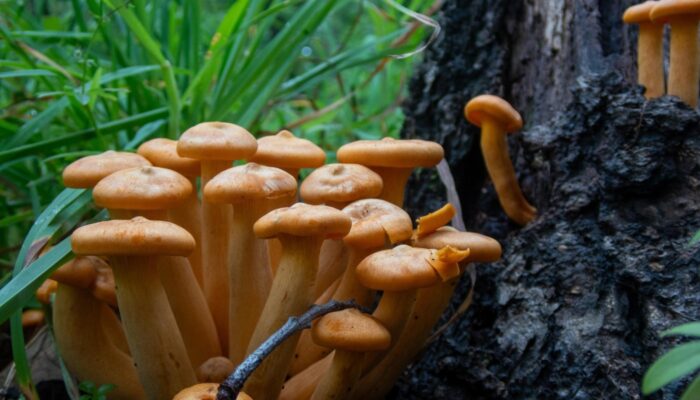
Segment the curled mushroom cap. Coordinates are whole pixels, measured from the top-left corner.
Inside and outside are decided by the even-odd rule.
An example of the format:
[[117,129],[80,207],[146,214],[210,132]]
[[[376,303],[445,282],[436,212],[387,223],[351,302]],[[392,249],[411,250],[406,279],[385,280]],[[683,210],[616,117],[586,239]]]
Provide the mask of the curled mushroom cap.
[[361,353],[362,352],[378,351],[387,349],[391,343],[391,336],[388,330],[378,321],[370,315],[364,314],[356,309],[346,309],[325,315],[314,324],[312,331],[313,340],[318,344],[325,347]]
[[342,211],[350,217],[352,222],[351,231],[342,239],[347,245],[362,248],[379,248],[385,245],[388,240],[392,244],[400,243],[409,239],[412,234],[412,222],[410,216],[401,208],[384,200],[376,199],[366,199],[356,201],[345,207]]
[[283,234],[295,236],[323,236],[330,239],[343,237],[351,229],[351,220],[347,215],[334,208],[321,205],[310,205],[302,203],[298,203],[292,206],[274,210],[259,219],[254,225],[254,231],[257,237],[270,238]]
[[356,275],[360,283],[366,287],[376,290],[401,291],[426,287],[439,283],[440,277],[429,261],[434,256],[435,250],[416,248],[405,245],[400,245],[395,248],[374,253],[366,258],[357,266]]
[[196,371],[197,378],[199,382],[223,382],[234,370],[235,366],[227,357],[217,356],[209,359],[199,366]]
[[[215,400],[218,391],[219,383],[200,383],[184,389],[176,394],[172,400]],[[252,400],[252,398],[241,391],[238,395],[236,400]]]
[[667,0],[663,1],[653,2],[655,3],[649,15],[653,21],[663,22],[671,18],[679,16],[689,16],[695,14],[700,14],[700,0],[674,0],[672,1]]
[[237,203],[265,199],[269,200],[291,196],[295,194],[297,187],[296,179],[286,172],[278,168],[265,166],[254,163],[247,164],[231,168],[222,172],[209,181],[204,188],[204,197],[213,203]]
[[410,168],[419,167],[432,167],[438,164],[444,156],[444,151],[441,145],[434,142],[414,139],[399,140],[387,137],[380,140],[362,140],[346,144],[337,151],[337,157],[340,162],[347,163],[354,163],[376,167]]
[[340,203],[347,203],[360,199],[376,197],[381,193],[383,185],[381,177],[365,166],[357,164],[328,164],[313,171],[303,182],[300,189],[302,199],[311,204]]
[[477,126],[481,127],[484,118],[492,118],[500,122],[508,133],[514,132],[522,129],[523,123],[521,116],[508,102],[496,96],[490,95],[481,95],[474,98],[468,102],[465,108],[464,113],[468,121]]
[[648,22],[652,22],[651,21],[650,13],[652,9],[658,2],[654,0],[650,0],[643,3],[637,4],[630,7],[626,9],[623,15],[623,22],[630,24],[636,24]]
[[149,161],[140,155],[132,153],[124,152],[107,151],[100,154],[84,157],[75,161],[67,166],[63,171],[63,179],[65,187],[78,188],[91,188],[97,184],[103,178],[117,171],[128,168],[152,165]]
[[257,163],[274,167],[287,169],[316,168],[321,166],[325,163],[326,155],[322,149],[309,140],[297,137],[287,130],[282,130],[278,134],[271,136],[266,136],[258,139],[258,146],[257,151],[250,160]]
[[94,188],[93,197],[96,205],[110,209],[140,209],[153,210],[168,209],[178,206],[190,196],[193,190],[191,182],[185,177],[174,171],[163,168],[147,166],[122,170],[116,172],[101,180]]
[[419,239],[412,243],[414,246],[423,248],[438,249],[449,246],[459,249],[470,249],[470,256],[464,261],[473,262],[494,262],[501,258],[502,250],[500,243],[492,238],[478,233],[470,232],[462,232],[450,227],[441,227],[436,231],[425,237]]
[[195,243],[193,237],[184,229],[170,222],[149,220],[141,217],[137,217],[130,220],[118,220],[104,221],[80,227],[73,232],[71,242],[73,253],[81,255],[161,255],[186,256],[193,250]]
[[51,294],[55,293],[58,286],[58,282],[52,279],[48,279],[42,283],[35,293],[37,298],[40,303],[45,304],[50,304],[50,298]]
[[202,160],[235,160],[246,159],[250,157],[256,152],[257,146],[257,142],[253,136],[244,128],[233,124],[222,122],[205,122],[194,126],[185,131],[180,138],[177,145],[177,151],[180,156]]
[[200,175],[201,165],[199,161],[195,159],[180,156],[177,152],[177,141],[164,138],[156,138],[143,143],[136,151],[151,162],[155,166],[170,169],[188,177]]

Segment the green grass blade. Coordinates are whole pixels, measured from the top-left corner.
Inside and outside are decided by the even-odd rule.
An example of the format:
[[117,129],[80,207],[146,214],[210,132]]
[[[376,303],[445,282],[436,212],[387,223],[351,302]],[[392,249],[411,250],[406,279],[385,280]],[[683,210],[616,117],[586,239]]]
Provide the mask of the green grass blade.
[[0,79],[13,78],[26,78],[40,76],[56,76],[56,73],[49,70],[41,69],[28,69],[24,70],[0,72]]
[[22,314],[21,310],[17,310],[12,316],[10,320],[11,348],[12,346],[13,359],[15,366],[16,380],[22,393],[29,399],[40,399],[32,380],[31,370],[26,352],[25,346],[24,335],[21,320]]
[[85,41],[92,38],[92,34],[88,32],[76,32],[64,31],[45,30],[41,31],[13,31],[11,36],[18,38],[24,38],[53,41],[58,40],[70,40]]
[[8,148],[12,148],[25,143],[36,133],[44,129],[60,114],[70,105],[68,98],[64,97],[59,100],[51,103],[48,107],[36,116],[25,123],[14,136],[11,136],[9,140],[5,143],[3,147]]
[[696,376],[684,392],[680,400],[695,400],[700,399],[700,376]]
[[677,346],[665,354],[655,362],[651,366],[644,375],[642,383],[642,392],[646,395],[650,394],[670,383],[687,375],[700,368],[700,341],[696,341]]
[[683,336],[700,337],[700,322],[693,322],[685,324],[670,329],[661,333],[661,337],[674,336]]

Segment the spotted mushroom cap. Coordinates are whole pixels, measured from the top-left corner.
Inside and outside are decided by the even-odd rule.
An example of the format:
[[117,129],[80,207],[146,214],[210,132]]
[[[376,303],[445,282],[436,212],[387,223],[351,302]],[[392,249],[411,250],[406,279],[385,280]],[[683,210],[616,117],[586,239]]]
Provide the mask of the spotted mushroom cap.
[[110,209],[135,210],[157,210],[170,209],[181,205],[191,194],[193,190],[191,182],[186,178],[173,170],[156,167],[148,166],[122,170],[114,173],[101,180],[95,187],[93,191],[93,199],[98,206]]
[[400,245],[391,249],[377,252],[367,257],[357,266],[356,275],[359,282],[365,287],[376,290],[401,291],[428,287],[440,282],[441,278],[429,261],[434,256],[435,250],[416,248],[405,245]]
[[363,199],[352,203],[341,210],[351,218],[352,224],[351,230],[342,240],[349,246],[363,248],[380,248],[388,243],[395,244],[408,240],[412,234],[412,222],[410,216],[401,208],[384,200],[376,199]]
[[623,22],[627,24],[635,24],[651,22],[650,13],[652,9],[659,2],[650,0],[643,3],[637,4],[630,7],[626,9],[623,15]]
[[662,1],[658,1],[653,7],[649,15],[654,22],[666,22],[676,17],[689,17],[694,16],[696,20],[700,11],[700,0],[664,0]]
[[[172,400],[215,400],[220,383],[199,383],[182,390],[175,395]],[[242,391],[238,395],[236,400],[252,400],[252,398]]]
[[377,197],[382,192],[383,182],[379,175],[365,166],[357,164],[329,164],[315,170],[306,177],[301,186],[300,193],[303,200],[310,204],[321,204],[348,203],[361,199]]
[[434,232],[413,242],[413,246],[417,247],[433,249],[440,249],[446,246],[450,246],[462,250],[470,249],[470,254],[465,262],[493,262],[499,260],[501,256],[502,250],[500,243],[492,238],[478,233],[470,232],[462,232],[450,227],[442,227]]
[[170,169],[188,177],[195,177],[200,175],[201,171],[201,165],[199,160],[180,156],[177,152],[177,141],[164,138],[156,138],[143,143],[136,151],[151,162],[155,166]]
[[204,122],[190,128],[181,135],[177,145],[177,151],[180,156],[200,160],[212,160],[229,161],[247,159],[253,156],[257,149],[257,142],[254,137],[244,128],[233,124],[222,122]]
[[355,163],[375,167],[407,168],[424,167],[432,167],[438,164],[444,157],[444,151],[441,145],[435,142],[415,139],[395,139],[387,137],[380,140],[361,140],[346,144],[337,150],[337,159],[343,163]]
[[351,227],[350,217],[335,208],[321,205],[310,205],[302,203],[297,203],[290,207],[280,208],[272,211],[261,218],[254,225],[254,233],[261,238],[271,238],[280,235],[305,236],[319,236],[330,239],[339,239],[348,233]]
[[296,137],[294,134],[286,130],[282,130],[278,134],[259,138],[257,151],[250,161],[265,165],[287,169],[316,168],[322,166],[325,162],[326,154],[322,149],[312,142],[306,139]]
[[474,125],[481,127],[482,123],[485,118],[490,118],[503,125],[506,131],[510,133],[521,130],[523,126],[523,122],[519,113],[506,101],[499,97],[491,95],[480,95],[470,100],[465,107],[464,114],[467,120]]
[[378,321],[370,315],[363,313],[356,309],[346,309],[327,314],[320,318],[313,326],[311,333],[315,343],[324,347],[360,353],[385,350],[391,345],[391,336],[388,330]]
[[170,222],[149,220],[142,217],[136,217],[130,220],[115,220],[98,222],[80,227],[73,232],[71,242],[73,252],[78,255],[159,255],[186,256],[190,254],[194,248],[195,244],[194,238],[184,229]]
[[269,200],[293,196],[296,192],[297,182],[295,178],[281,169],[252,163],[248,163],[241,166],[234,167],[221,172],[209,181],[204,188],[204,198],[213,203],[238,203],[259,200]]
[[148,166],[152,164],[145,158],[137,154],[125,152],[116,152],[110,150],[97,155],[87,156],[79,159],[68,165],[63,171],[63,179],[65,187],[76,188],[92,188],[103,178],[117,171],[124,169],[142,166]]

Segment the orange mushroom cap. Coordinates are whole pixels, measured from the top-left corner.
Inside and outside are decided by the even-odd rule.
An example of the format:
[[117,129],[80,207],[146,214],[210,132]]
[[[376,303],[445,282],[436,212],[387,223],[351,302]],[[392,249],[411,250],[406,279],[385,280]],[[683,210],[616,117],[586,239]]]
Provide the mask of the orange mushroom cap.
[[451,246],[458,249],[470,249],[470,256],[464,261],[471,262],[493,262],[499,260],[502,253],[502,249],[500,243],[492,238],[478,233],[470,232],[462,232],[450,227],[442,227],[429,235],[414,241],[412,246],[433,249],[439,249],[446,246]]
[[246,164],[228,169],[220,173],[209,181],[204,188],[204,195],[207,200],[213,203],[238,203],[265,199],[269,200],[292,196],[296,193],[297,185],[296,179],[288,173],[278,168],[260,165],[255,163]]
[[163,221],[154,221],[141,217],[136,217],[130,220],[118,220],[104,221],[80,227],[73,232],[71,242],[73,253],[80,255],[161,255],[186,256],[194,249],[195,243],[194,238],[184,229],[172,223]]
[[104,261],[98,257],[90,256],[78,256],[64,264],[52,273],[51,278],[59,283],[69,285],[74,287],[86,289],[92,286],[98,274],[96,267],[96,263],[104,264]]
[[410,168],[419,167],[432,167],[438,164],[444,157],[444,151],[441,145],[435,142],[413,139],[407,139],[399,140],[386,137],[380,140],[362,140],[348,143],[337,150],[337,159],[343,163],[354,163],[376,167]]
[[324,347],[360,353],[385,350],[391,345],[391,333],[378,321],[370,315],[364,314],[356,309],[346,309],[327,314],[314,323],[311,334],[315,343]]
[[665,22],[675,17],[686,17],[695,16],[697,19],[700,12],[700,0],[665,0],[663,1],[658,1],[653,7],[649,15],[652,21],[657,22]]
[[21,318],[21,323],[24,328],[30,327],[34,327],[40,325],[44,322],[45,316],[44,311],[37,309],[28,309],[23,312]]
[[233,363],[228,358],[220,356],[210,358],[199,366],[196,371],[197,378],[199,382],[222,382],[234,371],[235,367]]
[[377,252],[367,257],[357,266],[356,275],[359,282],[365,287],[376,290],[401,291],[428,287],[438,283],[441,279],[437,272],[429,262],[430,258],[434,256],[435,250],[416,248],[405,245],[400,245],[391,249]]
[[258,146],[257,151],[249,160],[257,163],[274,167],[287,169],[316,168],[322,166],[325,162],[326,154],[322,149],[312,142],[306,139],[299,138],[287,130],[283,130],[275,135],[263,137],[257,140]]
[[[200,383],[184,389],[176,394],[172,400],[215,400],[220,383]],[[236,400],[252,400],[252,398],[241,391],[238,395]]]
[[381,177],[365,166],[357,164],[328,164],[313,171],[303,182],[301,186],[301,196],[305,202],[312,204],[339,203],[348,203],[360,199],[376,197],[381,193],[383,185]]
[[185,131],[180,138],[177,145],[177,151],[180,156],[201,160],[236,160],[247,159],[253,156],[257,149],[257,142],[254,137],[244,128],[233,124],[222,122],[205,122],[194,126]]
[[182,204],[191,194],[193,190],[192,184],[187,178],[172,170],[156,167],[148,166],[121,170],[116,172],[101,180],[95,187],[93,191],[93,197],[96,205],[110,209],[151,210],[170,209]]
[[140,155],[126,152],[116,152],[111,150],[99,154],[81,158],[68,165],[63,171],[63,179],[65,187],[76,188],[91,188],[97,184],[103,178],[117,171],[128,168],[152,165],[149,161]]
[[344,208],[342,212],[348,215],[352,222],[352,227],[343,240],[347,245],[362,248],[376,248],[384,246],[387,242],[394,244],[410,239],[412,232],[412,224],[410,216],[401,208],[384,200],[376,199],[363,199],[352,203]]
[[280,208],[272,211],[261,218],[253,225],[256,236],[263,238],[271,238],[283,234],[295,236],[323,236],[330,239],[342,237],[348,233],[351,227],[351,220],[347,215],[334,208],[321,205],[310,205],[302,203],[297,203],[290,207]]
[[199,160],[180,156],[177,152],[177,141],[164,138],[156,138],[143,143],[136,151],[151,162],[155,166],[170,169],[188,177],[199,176],[201,171],[201,165]]
[[51,294],[55,293],[57,289],[58,282],[52,279],[46,279],[37,290],[35,294],[39,302],[43,304],[50,304],[50,298]]
[[637,24],[642,23],[651,22],[650,13],[652,9],[659,2],[650,0],[643,3],[637,4],[630,7],[626,9],[623,15],[623,22],[627,24]]
[[465,107],[464,112],[465,116],[469,122],[477,126],[481,127],[482,123],[485,118],[491,118],[502,124],[507,133],[511,133],[522,129],[523,123],[521,116],[507,101],[499,97],[491,95],[480,95],[470,100]]

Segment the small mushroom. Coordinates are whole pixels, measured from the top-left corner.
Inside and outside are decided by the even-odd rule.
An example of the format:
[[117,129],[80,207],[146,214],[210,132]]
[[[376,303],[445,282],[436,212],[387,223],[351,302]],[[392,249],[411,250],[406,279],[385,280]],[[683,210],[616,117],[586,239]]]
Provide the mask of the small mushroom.
[[188,259],[199,284],[203,288],[203,277],[201,255],[201,205],[198,197],[197,186],[197,179],[201,174],[200,162],[194,159],[182,157],[177,153],[177,141],[164,138],[156,138],[143,143],[138,149],[138,153],[147,159],[155,166],[173,170],[189,179],[193,189],[190,195],[183,204],[170,211],[169,220],[181,226],[190,232],[196,240],[196,245],[195,249]]
[[55,293],[59,283],[52,279],[46,279],[40,286],[36,291],[35,294],[37,298],[40,303],[48,305],[51,301],[50,302],[51,295]]
[[105,151],[107,152],[81,158],[68,165],[63,171],[63,179],[65,187],[74,188],[93,188],[100,180],[114,172],[120,170],[134,167],[151,165],[149,161],[143,157],[137,154],[125,152]]
[[250,340],[266,301],[272,281],[272,275],[268,259],[268,249],[264,240],[256,238],[253,229],[254,223],[273,208],[279,198],[293,199],[297,188],[297,181],[283,170],[254,163],[248,163],[224,171],[209,181],[204,189],[204,196],[207,201],[216,204],[224,203],[233,205],[233,214],[230,237],[234,238],[229,247],[229,326],[236,329],[229,329],[228,342],[228,355],[232,362],[237,365],[244,360]]
[[525,225],[536,217],[536,210],[525,198],[518,183],[509,155],[505,134],[510,132],[514,132],[522,128],[522,120],[519,113],[506,101],[498,97],[490,95],[482,95],[474,98],[468,102],[464,110],[465,116],[469,122],[481,128],[481,148],[486,166],[498,196],[499,201],[505,212],[512,220],[521,225]]
[[196,378],[176,322],[170,307],[158,273],[158,256],[187,256],[194,249],[194,239],[187,231],[169,222],[153,221],[138,217],[131,220],[116,220],[100,222],[81,227],[74,231],[71,241],[73,252],[78,255],[108,255],[118,289],[117,296],[123,324],[140,380],[149,398],[160,399],[172,398],[179,390],[196,383]]
[[[283,247],[279,269],[275,277],[265,306],[248,348],[249,353],[255,349],[268,337],[283,325],[290,316],[297,316],[304,312],[314,301],[313,288],[318,266],[318,258],[322,242],[327,238],[339,238],[347,234],[351,226],[350,218],[338,210],[325,206],[315,206],[298,203],[291,207],[278,209],[265,215],[254,224],[254,231],[257,236],[263,238],[279,237]],[[296,334],[288,339],[270,354],[247,380],[243,390],[257,400],[275,399],[278,395],[289,367],[300,334]]]
[[340,400],[348,398],[354,386],[360,379],[362,372],[362,361],[365,353],[370,352],[385,350],[390,346],[391,340],[389,332],[377,320],[354,309],[348,309],[325,315],[314,324],[312,331],[314,341],[321,346],[335,349],[333,360],[330,367],[323,376],[312,395],[311,400],[334,399]]
[[698,19],[700,19],[700,0],[665,0],[656,2],[650,13],[651,20],[656,23],[669,23],[671,27],[670,54],[670,66],[668,82],[668,94],[676,96],[693,108],[697,107],[698,101],[698,86],[700,79],[700,68],[698,58]]
[[305,168],[317,168],[322,166],[325,162],[326,158],[326,154],[322,149],[312,142],[306,139],[296,137],[294,134],[285,129],[274,135],[262,137],[257,140],[258,146],[256,153],[251,157],[249,161],[264,165],[282,169],[297,179],[300,169]]
[[651,9],[658,3],[655,1],[646,1],[646,2],[629,7],[623,15],[623,21],[627,24],[636,24],[639,26],[638,47],[638,83],[646,88],[645,93],[645,98],[655,98],[665,95],[664,69],[663,60],[663,38],[664,24],[652,22],[650,15]]
[[[204,294],[215,322],[221,347],[226,354],[228,350],[228,272],[230,223],[232,218],[230,205],[213,204],[203,198],[202,205],[202,259],[204,282]],[[257,141],[246,129],[233,124],[221,122],[204,122],[190,128],[182,134],[178,142],[177,151],[180,156],[200,160],[201,164],[201,184],[203,188],[214,176],[231,167],[235,160],[249,159],[257,150]]]
[[45,314],[43,310],[37,309],[29,309],[22,312],[21,320],[21,324],[23,328],[27,329],[28,328],[35,328],[43,324],[45,319]]
[[[172,400],[216,400],[219,383],[200,383],[184,389],[175,395]],[[240,392],[235,400],[254,400],[244,392]]]
[[409,177],[416,167],[434,167],[443,159],[444,153],[442,146],[434,142],[412,139],[399,140],[387,137],[377,141],[364,140],[353,142],[345,145],[338,149],[337,154],[338,160],[343,163],[355,163],[367,166],[380,175],[384,184],[380,198],[403,208],[405,186]]
[[222,382],[235,370],[235,366],[228,358],[221,356],[217,356],[206,361],[197,368],[196,373],[198,381],[202,383],[209,382]]

